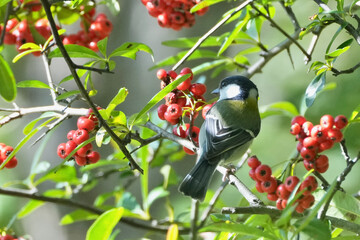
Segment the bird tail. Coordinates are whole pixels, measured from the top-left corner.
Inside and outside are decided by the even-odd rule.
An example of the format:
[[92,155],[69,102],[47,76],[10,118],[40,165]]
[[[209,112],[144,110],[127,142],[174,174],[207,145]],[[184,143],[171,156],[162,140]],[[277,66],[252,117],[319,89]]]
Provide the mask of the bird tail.
[[179,187],[179,191],[183,193],[184,195],[189,196],[195,199],[202,201],[204,200],[207,190],[208,186],[217,166],[217,164],[209,164],[208,161],[202,160],[200,159],[189,173],[184,179],[181,183]]

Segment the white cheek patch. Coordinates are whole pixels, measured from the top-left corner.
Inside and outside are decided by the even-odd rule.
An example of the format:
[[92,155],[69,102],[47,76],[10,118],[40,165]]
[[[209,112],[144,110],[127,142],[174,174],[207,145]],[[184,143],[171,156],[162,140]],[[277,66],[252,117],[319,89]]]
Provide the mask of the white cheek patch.
[[224,99],[233,98],[237,96],[241,93],[241,90],[239,86],[235,84],[230,84],[220,90],[220,99]]

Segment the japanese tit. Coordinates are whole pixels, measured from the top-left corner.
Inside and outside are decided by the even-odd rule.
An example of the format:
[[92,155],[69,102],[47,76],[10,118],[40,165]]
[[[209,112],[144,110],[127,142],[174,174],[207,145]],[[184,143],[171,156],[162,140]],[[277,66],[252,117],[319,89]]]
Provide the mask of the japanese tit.
[[195,165],[180,184],[179,191],[186,195],[198,200],[203,201],[205,197],[209,183],[218,165],[229,163],[240,158],[246,152],[253,140],[259,134],[261,123],[258,107],[258,90],[255,84],[247,78],[242,76],[232,76],[226,78],[221,81],[219,88],[214,90],[213,93],[219,93],[219,99],[210,109],[207,113],[199,134],[199,143],[198,158]]

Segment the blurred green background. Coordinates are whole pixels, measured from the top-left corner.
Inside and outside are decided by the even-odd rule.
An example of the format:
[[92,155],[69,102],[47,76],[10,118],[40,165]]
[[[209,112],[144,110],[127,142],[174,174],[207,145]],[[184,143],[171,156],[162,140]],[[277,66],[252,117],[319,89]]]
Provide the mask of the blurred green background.
[[[110,48],[114,49],[126,41],[142,42],[151,47],[154,53],[155,62],[177,53],[179,49],[162,46],[161,42],[182,37],[201,36],[217,23],[222,14],[239,3],[233,1],[212,6],[208,13],[201,17],[197,17],[195,26],[190,29],[184,29],[177,32],[159,27],[155,18],[149,16],[140,0],[119,0],[121,8],[120,15],[112,16],[106,7],[100,7],[97,12],[105,12],[113,22],[114,29],[109,38]],[[154,65],[149,55],[140,53],[136,61],[124,58],[116,60],[117,66],[114,74],[94,74],[94,82],[99,94],[93,100],[101,106],[106,106],[121,86],[130,90],[126,102],[121,105],[121,109],[128,115],[138,112],[159,89],[159,82],[156,78],[156,71],[147,70]],[[279,101],[289,101],[299,107],[306,88],[314,77],[314,72],[308,72],[310,64],[304,65],[304,57],[297,47],[291,46],[290,50],[294,65],[292,65],[288,53],[285,51],[275,57],[263,68],[262,72],[252,77],[260,92],[260,107]],[[13,226],[18,233],[31,235],[35,240],[46,240],[83,239],[91,222],[84,222],[66,226],[59,226],[59,219],[73,209],[52,204],[47,204],[20,221],[16,220]],[[290,118],[283,116],[272,116],[262,120],[262,130],[252,147],[252,153],[257,155],[262,162],[280,170],[283,163],[288,160],[296,148],[295,138],[289,134]],[[360,102],[360,71],[356,70],[353,74],[335,77],[328,73],[326,81],[336,83],[337,88],[320,93],[313,106],[307,111],[305,116],[314,123],[318,123],[320,117],[325,114],[343,114],[349,117]],[[34,154],[41,144],[32,145],[28,144],[17,155],[19,166],[12,170],[1,170],[0,175],[0,185],[26,177]],[[12,65],[17,81],[37,79],[46,82],[43,64],[40,58],[29,56]],[[74,118],[63,123],[52,135],[41,158],[54,165],[61,162],[56,153],[57,145],[65,140],[65,134],[77,124]],[[8,124],[0,129],[0,142],[15,146],[23,136],[22,129],[34,116],[29,115]],[[44,90],[19,89],[16,103],[21,107],[26,107],[51,104],[48,91]],[[5,226],[27,200],[0,195],[0,227]],[[338,145],[326,153],[330,160],[330,169],[323,175],[330,182],[345,168],[345,162]],[[301,26],[305,26],[310,22],[309,18],[319,10],[314,1],[297,1],[293,7]],[[110,191],[119,181],[113,176],[101,182],[99,186],[82,196],[75,196],[76,200],[92,203],[99,192]],[[346,129],[345,136],[349,152],[354,157],[360,150],[360,125],[354,124]],[[335,25],[326,28],[321,35],[312,60],[323,60],[325,51],[330,39],[339,26]],[[360,48],[354,42],[351,50],[346,53],[336,62],[338,69],[349,68],[359,61]],[[266,22],[262,31],[263,42],[270,48],[286,38]],[[356,165],[343,184],[344,189],[350,193],[359,192],[360,166]],[[52,64],[52,77],[57,82],[70,73],[62,59],[55,59]],[[293,30],[292,24],[278,3],[274,3],[277,10],[275,21],[291,34]],[[180,176],[184,176],[194,163],[195,157],[190,155],[186,160],[175,163],[175,170]],[[231,206],[237,205],[241,198],[240,194],[229,186],[225,191],[225,203]],[[185,209],[181,207],[190,203],[189,199],[177,193],[176,187],[172,187],[173,198],[179,203],[174,207],[178,214]],[[210,78],[210,72],[204,75],[209,90],[214,89],[224,76],[241,73],[232,72],[222,74],[214,79]],[[128,239],[144,236],[144,232],[121,224],[121,230]],[[248,176],[249,167],[245,166],[236,174],[250,187],[254,187],[254,183]],[[151,177],[151,187],[159,185],[163,177],[157,171],[153,171]],[[5,56],[9,61],[17,54],[13,46],[6,46]],[[343,31],[333,44],[333,48],[351,37]],[[140,199],[140,184],[134,184],[130,190]],[[214,33],[218,35],[231,29],[234,24],[228,24]],[[151,210],[156,215],[162,215],[163,206],[159,204]],[[306,49],[311,39],[310,34],[299,43]],[[219,185],[221,177],[217,173],[212,182],[214,189]],[[203,61],[185,62],[182,67],[194,67]],[[240,47],[231,47],[226,54],[233,56]],[[111,154],[111,149],[107,147],[101,150],[102,157]],[[77,24],[70,27],[64,26],[70,32],[76,32],[79,27]],[[305,172],[302,166],[296,169],[297,176],[302,176]],[[76,89],[75,85],[69,82],[64,85],[68,90]],[[0,107],[13,107],[8,103],[0,100]],[[259,56],[254,54],[250,58],[251,63],[255,63]],[[42,184],[39,190],[47,189],[51,184]],[[87,107],[76,103],[74,106]],[[120,234],[118,239],[126,239]],[[207,95],[209,99],[213,96]],[[256,194],[264,198],[261,194]]]

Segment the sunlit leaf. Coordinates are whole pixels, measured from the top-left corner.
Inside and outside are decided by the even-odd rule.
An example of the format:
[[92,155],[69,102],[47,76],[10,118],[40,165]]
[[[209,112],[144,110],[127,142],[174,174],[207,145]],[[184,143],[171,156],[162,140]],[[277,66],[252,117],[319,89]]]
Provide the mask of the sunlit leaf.
[[86,236],[86,240],[108,240],[108,239],[117,223],[119,222],[123,214],[124,209],[122,208],[115,208],[110,210],[109,210],[100,215],[88,230]]
[[172,224],[168,229],[166,236],[166,240],[177,240],[178,238],[179,233],[178,229],[178,225],[176,224]]
[[55,98],[57,99],[55,100],[59,101],[67,98],[74,95],[80,94],[80,91],[78,90],[74,90],[70,91],[63,93]]
[[326,79],[326,72],[324,72],[316,76],[308,86],[305,93],[305,99],[306,107],[310,107],[313,103],[314,102],[318,92],[322,90],[325,85]]
[[14,75],[9,65],[5,60],[1,54],[0,57],[0,94],[6,101],[10,102],[14,100],[15,98],[17,93],[16,88],[16,83]]
[[293,117],[299,115],[299,112],[295,106],[295,105],[289,102],[278,102],[263,106],[260,109],[260,114],[262,119],[273,115],[285,115],[291,117]]
[[131,42],[126,42],[112,52],[109,56],[109,58],[117,56],[121,57],[125,57],[130,58],[135,60],[137,55],[136,54],[140,51],[142,51],[150,54],[153,61],[153,52],[151,48],[146,45],[141,43]]
[[37,80],[23,80],[25,81],[21,81],[17,83],[17,87],[22,88],[38,88],[47,89],[51,89],[47,84],[41,81]]
[[97,46],[99,50],[103,55],[104,56],[106,57],[107,47],[108,41],[108,37],[103,38],[105,39],[100,40],[97,42]]
[[113,98],[108,105],[106,109],[106,113],[109,117],[110,116],[112,111],[120,104],[125,100],[128,94],[128,90],[125,88],[120,88],[118,92]]
[[62,225],[66,225],[81,221],[92,220],[96,219],[99,216],[96,214],[82,209],[78,209],[62,217],[61,221],[60,219],[60,224]]
[[[69,44],[64,46],[70,57],[75,58],[90,58],[102,60],[102,58],[95,53],[95,52],[90,49],[86,47],[74,44]],[[59,48],[57,48],[50,52],[50,53],[48,57],[51,58],[59,57],[63,57],[62,53],[61,53]]]

